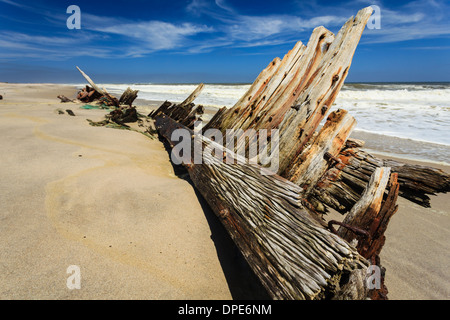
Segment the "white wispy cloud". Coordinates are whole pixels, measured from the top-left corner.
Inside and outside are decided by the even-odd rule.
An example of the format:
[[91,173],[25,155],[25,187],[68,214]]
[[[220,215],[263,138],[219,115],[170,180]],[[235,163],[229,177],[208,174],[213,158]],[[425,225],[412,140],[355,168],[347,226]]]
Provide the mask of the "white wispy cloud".
[[406,4],[396,9],[390,9],[381,3],[376,4],[380,7],[380,13],[381,29],[366,30],[365,37],[361,43],[388,43],[401,42],[411,40],[430,39],[450,36],[450,21],[444,13],[450,11],[450,5],[446,2],[434,0],[425,0],[423,1],[414,1]]
[[[29,34],[23,32],[3,31],[0,35],[0,44],[9,52],[1,52],[0,57],[5,58],[30,57],[44,59],[58,59],[85,55],[89,56],[109,58],[128,57],[141,57],[153,52],[163,50],[169,50],[184,47],[189,48],[190,37],[202,33],[212,32],[213,28],[203,25],[197,25],[189,22],[177,24],[157,20],[136,22],[125,19],[95,15],[82,12],[82,30],[72,31],[65,29],[67,15],[48,14],[45,10],[38,8],[39,14],[52,25],[65,26],[59,30],[58,35],[50,36],[44,36]],[[2,2],[19,7],[27,11],[32,11],[32,7],[22,6],[9,0],[0,0]],[[118,39],[113,37],[122,37],[118,40],[123,41],[123,46],[117,46]]]
[[0,0],[0,2],[1,2],[17,7],[24,8],[29,6],[26,6],[22,4],[15,1],[7,0]]
[[[298,15],[290,14],[280,14],[254,15],[242,14],[224,0],[217,0],[213,3],[205,0],[191,0],[185,10],[198,16],[206,16],[214,19],[216,23],[214,27],[217,34],[222,35],[215,41],[208,41],[208,45],[200,45],[199,48],[209,51],[213,50],[215,44],[219,47],[225,46],[236,48],[267,46],[273,46],[289,42],[294,42],[304,37],[308,37],[307,31],[311,30],[319,25],[335,26],[342,25],[348,17],[329,15],[320,16],[311,18],[303,18]],[[199,52],[198,47],[194,52]]]
[[148,20],[132,20],[119,17],[109,17],[82,11],[82,31],[71,32],[64,27],[68,15],[52,13],[40,4],[25,5],[13,0],[0,0],[0,3],[38,14],[48,21],[58,31],[48,35],[33,35],[34,32],[3,30],[0,34],[0,45],[3,49],[0,56],[14,58],[20,56],[34,57],[44,59],[62,59],[75,56],[116,57],[143,57],[153,52],[162,51],[190,54],[209,52],[226,48],[250,48],[275,46],[300,40],[306,43],[313,28],[322,25],[334,31],[338,30],[349,17],[362,7],[373,4],[378,5],[381,9],[381,29],[366,29],[361,44],[386,43],[441,37],[450,37],[450,24],[446,12],[450,11],[450,4],[441,0],[417,0],[398,7],[390,7],[381,0],[355,0],[339,5],[331,5],[324,7],[315,1],[303,2],[285,14],[244,14],[225,0],[208,1],[204,0],[192,0],[185,5],[186,18],[177,22],[154,19]]
[[179,25],[161,21],[145,21],[147,22],[130,23],[109,25],[109,26],[92,27],[91,30],[108,33],[120,35],[133,38],[138,41],[141,41],[143,45],[152,51],[164,50],[177,48],[186,44],[187,38],[200,33],[211,32],[213,28],[205,26],[188,23],[183,23]]

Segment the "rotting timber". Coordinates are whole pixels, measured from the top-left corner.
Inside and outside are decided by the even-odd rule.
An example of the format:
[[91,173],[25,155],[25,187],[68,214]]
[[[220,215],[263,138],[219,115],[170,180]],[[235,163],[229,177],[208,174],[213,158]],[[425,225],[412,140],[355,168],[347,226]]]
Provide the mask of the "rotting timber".
[[[347,284],[340,281],[344,278],[353,278],[364,272],[369,264],[356,250],[338,236],[327,230],[312,216],[301,205],[301,187],[277,175],[261,175],[260,171],[265,169],[255,164],[228,164],[230,160],[222,161],[205,150],[212,147],[217,154],[223,154],[230,159],[235,155],[221,145],[198,134],[165,115],[157,115],[156,120],[156,127],[161,135],[173,145],[172,134],[175,129],[184,129],[190,133],[193,149],[196,143],[201,143],[204,164],[194,164],[194,158],[185,165],[194,184],[216,214],[272,298],[277,299],[321,299],[339,296],[341,291]],[[365,295],[359,296],[352,292],[351,298],[360,298]],[[196,153],[192,150],[191,155]]]
[[[195,107],[193,102],[203,88],[203,83],[181,104],[166,102],[148,116],[155,119],[156,130],[173,146],[177,145],[171,134],[178,129],[185,129],[189,134],[192,147],[200,143],[203,159],[202,164],[196,164],[191,157],[184,164],[194,184],[219,218],[272,298],[277,299],[387,299],[387,289],[381,278],[381,288],[369,290],[366,285],[366,271],[369,263],[381,267],[379,255],[385,242],[384,232],[397,209],[397,197],[402,196],[423,206],[429,206],[428,194],[450,191],[450,176],[438,169],[379,159],[361,150],[363,142],[348,138],[357,122],[346,110],[329,111],[347,76],[355,49],[372,11],[370,7],[359,11],[355,17],[350,18],[336,35],[322,27],[315,28],[306,47],[300,41],[282,59],[276,58],[260,74],[248,90],[233,107],[220,109],[200,131],[193,131],[195,121],[200,120],[203,113],[202,106]],[[268,129],[269,135],[267,150],[271,148],[270,134],[272,129],[279,130],[279,165],[277,173],[261,175],[261,171],[268,170],[259,164],[249,164],[225,147],[223,141],[213,141],[204,135],[208,129],[219,129],[223,134],[228,130],[253,130],[253,136],[239,138],[235,147],[244,146],[257,137],[259,129]],[[333,208],[344,215],[344,221],[325,221],[323,216],[329,209]],[[318,130],[320,122],[327,116],[325,124]]]

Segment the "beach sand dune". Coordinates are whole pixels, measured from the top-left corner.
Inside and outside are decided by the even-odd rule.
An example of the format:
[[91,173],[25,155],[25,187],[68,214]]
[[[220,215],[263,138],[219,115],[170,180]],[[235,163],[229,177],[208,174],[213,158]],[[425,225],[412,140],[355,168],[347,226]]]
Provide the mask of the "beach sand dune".
[[[6,92],[0,106],[1,154],[0,213],[0,299],[230,299],[234,297],[256,297],[253,288],[258,286],[248,280],[248,269],[226,233],[199,198],[189,182],[176,176],[163,143],[133,132],[90,126],[85,118],[100,120],[106,111],[80,109],[78,104],[57,102],[56,96],[60,93],[72,98],[75,89],[57,86],[15,85],[2,84],[0,91]],[[67,268],[72,265],[80,266],[81,273],[81,290],[69,290],[66,284],[68,277]],[[55,112],[57,108],[74,110],[75,117]]]
[[[72,86],[0,83],[0,93],[4,98],[0,103],[1,158],[0,179],[0,299],[197,299],[268,298],[222,226],[187,179],[177,177],[164,144],[135,132],[88,126],[86,119],[101,120],[106,111],[80,109],[81,104],[70,103],[62,104],[56,97],[61,94],[73,99],[77,91]],[[433,198],[431,209],[426,209],[401,199],[399,212],[394,216],[387,232],[387,240],[381,259],[387,270],[386,279],[391,299],[449,299],[449,289],[449,195],[441,195]],[[81,289],[70,290],[67,286],[67,268],[73,264],[81,269]],[[75,116],[55,112],[57,108],[73,110]],[[448,173],[450,168],[442,166]]]

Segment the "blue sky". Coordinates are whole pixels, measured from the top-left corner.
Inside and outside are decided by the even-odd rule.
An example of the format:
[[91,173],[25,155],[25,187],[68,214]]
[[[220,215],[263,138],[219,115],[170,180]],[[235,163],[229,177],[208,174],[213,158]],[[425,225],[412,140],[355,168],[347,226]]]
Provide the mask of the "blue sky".
[[[147,1],[141,0],[115,1],[74,0],[66,1],[34,1],[0,0],[0,81],[15,82],[52,82],[79,83],[83,81],[75,67],[77,65],[99,82],[119,83],[166,82],[252,82],[262,69],[276,56],[282,57],[299,40],[306,44],[313,29],[321,25],[336,33],[348,18],[356,14],[359,9],[376,4],[381,10],[381,29],[365,29],[354,57],[347,82],[450,81],[450,2],[438,0],[410,1],[316,1],[198,0]],[[70,15],[66,11],[69,5],[78,5],[81,11],[81,29],[67,29],[66,22]]]

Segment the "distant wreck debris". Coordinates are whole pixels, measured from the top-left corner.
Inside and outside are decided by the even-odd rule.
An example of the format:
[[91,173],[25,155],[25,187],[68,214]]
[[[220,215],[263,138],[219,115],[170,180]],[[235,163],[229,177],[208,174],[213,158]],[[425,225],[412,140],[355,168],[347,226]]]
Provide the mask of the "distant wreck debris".
[[[387,299],[388,290],[384,283],[384,269],[381,264],[380,253],[385,242],[385,232],[391,218],[398,209],[397,198],[402,196],[425,207],[429,205],[429,194],[450,191],[450,176],[440,170],[423,166],[407,165],[400,162],[378,159],[360,149],[365,142],[348,138],[357,122],[346,110],[329,111],[347,76],[356,47],[373,10],[368,6],[349,19],[336,35],[323,27],[315,28],[306,47],[300,41],[282,59],[276,58],[263,70],[248,90],[233,107],[220,109],[205,126],[198,131],[194,130],[194,124],[203,114],[203,106],[196,107],[193,102],[203,89],[203,83],[182,103],[176,104],[167,101],[146,117],[131,111],[135,93],[130,89],[123,99],[111,99],[105,90],[99,89],[88,76],[78,68],[96,93],[110,100],[115,109],[101,122],[89,122],[93,125],[115,125],[124,128],[127,119],[147,122],[138,131],[153,136],[155,130],[174,148],[180,141],[172,136],[176,129],[185,130],[192,146],[199,139],[204,162],[196,163],[193,155],[179,159],[187,171],[196,189],[201,193],[225,228],[269,294],[274,299]],[[235,151],[227,148],[224,142],[207,137],[206,133],[210,128],[224,132],[228,130],[253,130],[253,136],[237,138],[235,146],[247,146],[252,138],[258,139],[258,129],[279,130],[279,171],[264,175],[260,173],[270,171],[261,163],[241,163]],[[374,268],[379,268],[379,287],[367,286],[367,274]],[[323,216],[332,208],[344,215],[344,221],[326,221]],[[151,127],[150,118],[154,119],[155,128]],[[324,126],[319,129],[319,124],[326,118]]]
[[99,99],[104,96],[98,92],[94,89],[86,85],[86,87],[81,90],[77,95],[77,99],[83,102],[88,103],[92,102]]
[[62,101],[60,102],[63,103],[74,102],[74,100],[68,98],[63,95],[58,95],[57,98],[58,98]]
[[[87,103],[96,102],[97,106],[87,104],[81,108],[87,109],[107,109],[112,110],[105,116],[104,120],[98,121],[87,120],[91,126],[103,126],[111,128],[121,129],[139,132],[152,139],[153,139],[156,132],[151,123],[150,122],[150,118],[137,112],[136,107],[132,105],[138,94],[138,90],[132,90],[131,88],[127,88],[123,93],[119,99],[109,94],[105,88],[100,89],[89,76],[77,67],[77,68],[91,86],[86,85],[77,95],[78,100]],[[137,123],[137,126],[132,126],[133,123]]]

